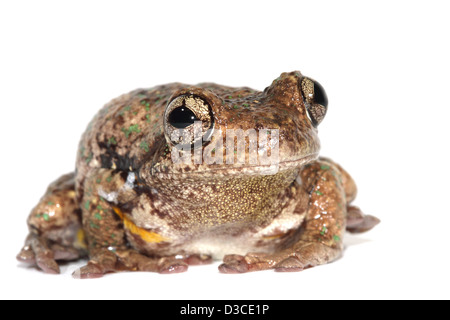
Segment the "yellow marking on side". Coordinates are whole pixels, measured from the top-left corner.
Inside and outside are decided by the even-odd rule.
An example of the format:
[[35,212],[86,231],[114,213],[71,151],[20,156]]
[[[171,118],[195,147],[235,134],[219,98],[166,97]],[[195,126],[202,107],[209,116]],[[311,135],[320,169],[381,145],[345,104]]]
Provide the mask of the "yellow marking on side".
[[117,207],[113,207],[114,212],[118,215],[123,222],[125,228],[131,232],[132,233],[141,237],[145,242],[150,243],[159,243],[169,241],[170,239],[164,237],[154,232],[149,231],[139,227],[134,224],[129,218],[125,216],[121,210]]
[[75,246],[82,249],[87,249],[87,247],[85,239],[85,234],[83,230],[84,229],[79,229],[77,233],[77,244],[76,242]]

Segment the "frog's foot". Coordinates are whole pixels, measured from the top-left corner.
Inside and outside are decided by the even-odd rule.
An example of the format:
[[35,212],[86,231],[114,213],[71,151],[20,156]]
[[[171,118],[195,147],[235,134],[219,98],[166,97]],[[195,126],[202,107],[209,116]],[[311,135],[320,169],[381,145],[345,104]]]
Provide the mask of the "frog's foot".
[[179,256],[157,257],[149,257],[141,254],[134,250],[118,250],[115,252],[103,249],[98,251],[93,255],[87,265],[75,271],[73,275],[75,278],[86,279],[99,278],[108,273],[127,271],[155,272],[163,274],[181,273],[187,271],[189,265],[193,265],[206,264],[212,262],[211,257],[201,255]]
[[219,266],[219,271],[223,273],[241,273],[273,269],[279,272],[296,272],[327,263],[336,259],[340,255],[341,250],[337,248],[333,248],[320,243],[314,242],[300,241],[291,248],[282,251],[278,253],[271,254],[263,253],[249,253],[245,256],[237,255],[229,255],[225,256],[223,264]]
[[30,265],[34,265],[46,273],[53,274],[59,274],[60,270],[57,261],[71,261],[76,260],[84,256],[83,252],[71,247],[65,247],[56,243],[52,243],[47,239],[38,236],[31,233],[27,238],[25,245],[17,256],[17,260]]
[[347,209],[347,230],[351,233],[361,233],[369,231],[381,222],[379,219],[373,216],[367,215],[364,214],[359,207],[353,206],[349,206]]

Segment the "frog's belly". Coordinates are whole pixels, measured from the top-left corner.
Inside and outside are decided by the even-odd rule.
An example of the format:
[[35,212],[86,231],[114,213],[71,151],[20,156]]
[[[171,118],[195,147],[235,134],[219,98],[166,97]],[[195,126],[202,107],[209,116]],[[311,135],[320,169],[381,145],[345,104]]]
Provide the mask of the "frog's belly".
[[231,237],[209,236],[211,237],[206,237],[189,242],[185,244],[184,249],[188,254],[199,254],[208,255],[217,260],[222,260],[225,255],[232,254],[244,255],[250,252],[258,251],[271,252],[275,250],[273,244],[262,246],[264,245],[257,245],[253,239],[244,236],[236,237]]
[[306,212],[300,212],[293,210],[288,210],[279,215],[268,225],[264,227],[259,227],[237,224],[227,224],[197,233],[188,235],[179,233],[172,233],[170,238],[165,241],[151,241],[152,240],[164,240],[161,238],[149,238],[150,241],[146,241],[143,238],[127,232],[129,241],[134,248],[143,253],[152,256],[166,256],[184,254],[193,254],[208,255],[215,259],[221,259],[228,254],[235,254],[244,255],[250,252],[263,252],[270,253],[284,247],[287,243],[291,243],[299,234],[302,223]]

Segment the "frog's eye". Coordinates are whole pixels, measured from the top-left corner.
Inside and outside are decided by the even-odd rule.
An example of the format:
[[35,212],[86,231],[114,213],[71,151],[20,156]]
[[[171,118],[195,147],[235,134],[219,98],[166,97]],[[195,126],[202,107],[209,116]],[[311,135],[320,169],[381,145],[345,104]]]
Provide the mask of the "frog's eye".
[[328,99],[325,91],[323,87],[318,82],[306,77],[302,79],[301,85],[301,89],[305,103],[308,115],[314,127],[316,127],[321,123],[325,116],[327,111],[328,103]]
[[[180,143],[193,145],[202,145],[204,141],[208,140],[214,125],[211,108],[207,101],[201,97],[195,95],[185,94],[174,98],[168,105],[165,112],[164,121],[164,126],[166,138],[174,145],[180,144]],[[195,143],[201,140],[204,140],[199,144]]]
[[175,109],[169,114],[168,121],[169,125],[170,125],[176,128],[183,129],[189,126],[194,124],[195,121],[198,121],[198,119],[194,113],[188,108],[184,106],[182,106]]

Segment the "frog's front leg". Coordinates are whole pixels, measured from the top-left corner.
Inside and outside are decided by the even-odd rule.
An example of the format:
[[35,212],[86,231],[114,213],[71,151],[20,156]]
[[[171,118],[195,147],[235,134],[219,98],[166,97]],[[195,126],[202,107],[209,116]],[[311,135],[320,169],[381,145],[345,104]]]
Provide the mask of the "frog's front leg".
[[280,248],[276,253],[250,253],[244,256],[234,255],[226,256],[219,270],[224,273],[238,273],[270,269],[278,271],[299,271],[333,261],[341,255],[343,248],[343,233],[345,232],[346,224],[347,198],[348,187],[343,184],[344,180],[341,171],[330,161],[319,160],[301,170],[300,176],[305,190],[309,195],[309,203],[304,223],[298,232],[298,236],[294,244],[284,248]]
[[81,211],[77,202],[75,192],[74,174],[72,173],[63,176],[50,185],[47,191],[38,204],[31,212],[28,219],[29,234],[26,240],[25,245],[16,258],[20,261],[29,264],[36,265],[42,270],[47,273],[60,273],[57,260],[75,260],[83,257],[87,254],[81,223]]
[[73,276],[82,279],[102,277],[106,273],[125,271],[141,271],[165,273],[174,273],[187,271],[188,264],[194,264],[206,259],[202,258],[174,256],[162,257],[150,257],[143,254],[137,249],[136,242],[149,241],[159,241],[160,236],[148,230],[138,227],[130,216],[122,210],[124,207],[132,205],[139,201],[138,187],[134,173],[127,173],[102,169],[90,174],[84,185],[84,194],[82,203],[83,217],[83,225],[86,235],[90,259],[87,265],[74,272]]

